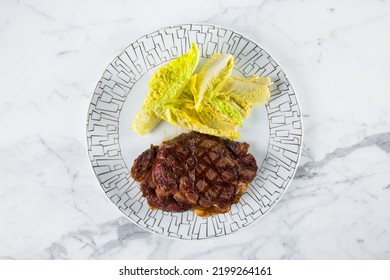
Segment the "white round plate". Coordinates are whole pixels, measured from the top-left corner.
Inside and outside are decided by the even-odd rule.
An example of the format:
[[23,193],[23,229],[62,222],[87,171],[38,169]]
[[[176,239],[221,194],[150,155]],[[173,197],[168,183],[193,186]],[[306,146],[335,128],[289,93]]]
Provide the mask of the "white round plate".
[[[300,155],[302,144],[302,120],[298,100],[290,82],[282,69],[266,51],[253,41],[229,29],[203,24],[187,24],[163,28],[139,38],[115,58],[106,69],[96,87],[88,110],[87,129],[87,141],[89,157],[94,171],[105,194],[120,211],[140,227],[163,236],[184,239],[202,239],[227,235],[251,224],[265,214],[278,202],[290,183],[295,173]],[[193,42],[197,43],[202,60],[217,52],[233,54],[235,63],[233,75],[246,76],[257,75],[270,77],[273,83],[271,87],[271,96],[267,105],[258,105],[253,109],[249,118],[245,120],[238,141],[250,143],[250,152],[255,156],[259,169],[256,177],[238,203],[234,205],[229,213],[221,214],[206,218],[200,218],[191,211],[180,213],[170,213],[158,210],[150,210],[140,191],[139,184],[130,177],[130,170],[134,159],[152,144],[160,145],[163,140],[171,139],[183,131],[166,123],[162,123],[148,135],[141,137],[129,128],[136,114],[141,107],[148,91],[147,84],[153,72],[167,62],[187,52]]]

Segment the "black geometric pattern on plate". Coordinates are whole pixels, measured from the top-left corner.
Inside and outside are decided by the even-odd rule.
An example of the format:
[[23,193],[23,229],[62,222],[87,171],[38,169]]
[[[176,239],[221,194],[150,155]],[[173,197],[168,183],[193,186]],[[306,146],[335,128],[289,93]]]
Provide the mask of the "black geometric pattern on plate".
[[[285,73],[269,54],[254,42],[231,30],[210,25],[196,24],[190,24],[163,28],[140,38],[125,49],[106,69],[96,87],[88,110],[87,129],[87,145],[91,164],[105,194],[128,218],[141,227],[164,236],[185,239],[201,239],[226,235],[249,225],[269,211],[280,199],[294,176],[300,155],[302,143],[302,120],[297,97]],[[232,210],[228,213],[201,219],[191,211],[182,213],[169,213],[157,210],[150,210],[140,191],[138,183],[133,180],[121,154],[119,143],[119,117],[124,103],[134,84],[148,71],[187,52],[192,42],[197,42],[201,57],[208,57],[216,52],[231,53],[235,59],[235,68],[245,76],[255,75],[274,76],[270,99],[266,107],[269,123],[270,135],[267,154],[259,169],[257,176],[238,204],[232,206]]]

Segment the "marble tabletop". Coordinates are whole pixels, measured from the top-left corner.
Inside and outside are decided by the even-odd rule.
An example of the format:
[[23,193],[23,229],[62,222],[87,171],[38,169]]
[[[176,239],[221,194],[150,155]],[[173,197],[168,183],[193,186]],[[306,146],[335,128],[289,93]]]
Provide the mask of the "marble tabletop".
[[[189,1],[176,0],[158,1],[85,1],[3,0],[0,4],[0,125],[2,130],[0,140],[0,259],[390,259],[390,92],[386,85],[390,75],[390,1],[297,1],[211,0]],[[253,39],[270,52],[285,70],[293,84],[300,102],[304,124],[304,142],[300,164],[294,179],[279,203],[264,217],[249,227],[224,237],[197,241],[168,239],[146,231],[130,222],[104,195],[92,170],[87,154],[85,133],[87,110],[95,87],[103,71],[114,57],[137,38],[160,28],[181,23],[208,23],[232,29]]]

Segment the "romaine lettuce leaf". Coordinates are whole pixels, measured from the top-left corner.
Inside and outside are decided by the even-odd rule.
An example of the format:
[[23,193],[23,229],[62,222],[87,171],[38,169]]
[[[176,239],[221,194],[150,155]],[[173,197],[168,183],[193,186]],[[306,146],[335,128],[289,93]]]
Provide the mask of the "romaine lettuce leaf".
[[198,62],[198,49],[195,43],[193,43],[191,49],[185,54],[171,61],[157,70],[153,75],[148,85],[149,91],[141,111],[137,114],[131,128],[136,131],[141,135],[144,135],[151,131],[159,122],[162,118],[155,111],[155,106],[162,106],[166,103],[176,99],[181,93],[184,88],[187,84]]
[[210,104],[211,104],[220,112],[227,117],[237,125],[241,127],[242,127],[242,116],[238,110],[230,103],[225,99],[216,97],[214,97],[210,100]]
[[195,100],[195,107],[197,111],[200,111],[205,103],[209,101],[212,97],[216,95],[223,84],[227,78],[231,75],[234,64],[233,57],[231,54],[223,54],[217,53],[212,56],[202,68],[200,72],[197,76],[196,87],[196,91],[194,96]]
[[198,112],[195,110],[194,105],[191,109],[193,110],[187,114],[189,115],[192,113],[196,113],[202,123],[212,128],[227,131],[231,131],[235,133],[237,124],[233,121],[225,114],[216,109],[212,104],[209,103],[204,105],[202,111]]
[[228,97],[228,102],[237,109],[240,114],[242,118],[242,119],[246,119],[249,115],[253,107],[254,106],[250,103],[244,100],[235,99],[234,97],[230,97],[229,99]]
[[[170,123],[176,126],[187,129],[197,131],[202,133],[216,136],[221,137],[226,137],[230,139],[240,138],[240,133],[235,130],[235,126],[234,124],[230,127],[223,127],[215,128],[209,125],[211,122],[215,127],[217,123],[212,120],[212,115],[210,112],[206,113],[207,109],[205,109],[204,114],[198,114],[194,107],[194,103],[177,103],[166,104],[163,109],[162,107],[158,108],[160,114],[164,114],[164,119]],[[204,118],[206,118],[211,118],[208,120]],[[223,125],[226,126],[228,122]],[[219,117],[217,120],[221,120]]]
[[270,77],[264,77],[252,76],[247,78],[235,77],[229,77],[220,90],[220,94],[222,94],[227,97],[232,97],[237,100],[242,100],[251,104],[265,104],[270,96],[270,92],[268,87],[271,83]]
[[183,99],[189,101],[194,102],[194,97],[196,93],[196,86],[197,74],[193,74],[189,80],[187,84],[184,88],[181,94],[178,99]]

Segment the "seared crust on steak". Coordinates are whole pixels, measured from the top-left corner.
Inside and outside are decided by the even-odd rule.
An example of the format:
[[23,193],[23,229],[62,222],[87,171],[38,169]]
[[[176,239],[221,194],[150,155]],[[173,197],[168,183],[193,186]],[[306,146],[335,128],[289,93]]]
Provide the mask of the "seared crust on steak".
[[232,204],[238,202],[241,196],[255,177],[257,170],[257,164],[252,154],[248,153],[249,144],[194,132],[182,134],[170,140],[163,142],[160,147],[153,145],[136,159],[131,170],[132,177],[140,183],[143,195],[151,208],[174,212],[193,210],[200,216],[207,216],[215,214],[228,212]]

